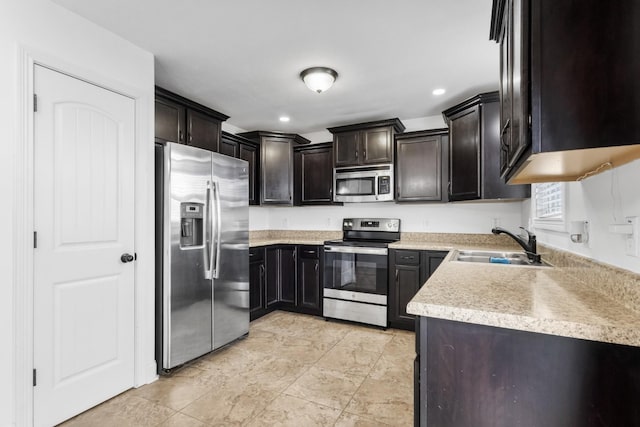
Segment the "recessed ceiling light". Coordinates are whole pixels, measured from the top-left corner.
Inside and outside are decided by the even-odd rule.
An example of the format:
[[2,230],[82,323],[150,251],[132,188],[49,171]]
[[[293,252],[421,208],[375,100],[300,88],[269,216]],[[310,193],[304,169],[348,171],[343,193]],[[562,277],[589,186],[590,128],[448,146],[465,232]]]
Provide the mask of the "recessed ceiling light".
[[282,122],[288,122],[290,121],[290,117],[286,116],[282,116],[278,119]]
[[432,91],[432,94],[437,96],[442,95],[446,92],[446,90],[442,88],[437,88]]

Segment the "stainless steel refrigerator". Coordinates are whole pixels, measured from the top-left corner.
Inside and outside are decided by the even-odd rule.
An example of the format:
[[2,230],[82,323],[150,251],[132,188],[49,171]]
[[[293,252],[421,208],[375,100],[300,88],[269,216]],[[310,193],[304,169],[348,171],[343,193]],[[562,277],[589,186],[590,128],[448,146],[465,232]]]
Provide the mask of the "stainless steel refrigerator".
[[249,325],[248,205],[248,165],[245,161],[204,150],[174,143],[156,144],[156,356],[159,372],[164,372],[227,344],[248,333]]

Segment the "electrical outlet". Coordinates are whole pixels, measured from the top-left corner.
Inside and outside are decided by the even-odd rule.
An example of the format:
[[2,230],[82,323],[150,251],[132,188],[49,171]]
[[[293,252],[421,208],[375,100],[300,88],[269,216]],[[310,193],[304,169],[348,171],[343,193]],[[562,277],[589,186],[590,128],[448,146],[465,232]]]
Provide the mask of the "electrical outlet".
[[492,228],[495,228],[500,226],[500,218],[494,217],[496,218],[492,218]]
[[640,257],[640,233],[638,217],[634,216],[635,217],[626,217],[625,219],[628,224],[632,225],[633,233],[626,236],[626,254],[630,256]]
[[332,218],[328,217],[326,219],[326,226],[329,227],[331,226],[331,219]]
[[429,223],[430,222],[426,219],[423,219],[422,222],[422,227],[424,231],[427,231]]
[[282,229],[285,230],[288,228],[288,220],[287,218],[283,218],[282,221]]

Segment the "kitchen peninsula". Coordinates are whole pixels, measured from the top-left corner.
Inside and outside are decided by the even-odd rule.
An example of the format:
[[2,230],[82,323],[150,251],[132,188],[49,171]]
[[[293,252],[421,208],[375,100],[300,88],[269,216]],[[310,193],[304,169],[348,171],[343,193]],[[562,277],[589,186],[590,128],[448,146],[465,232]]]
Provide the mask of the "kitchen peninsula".
[[450,253],[441,265],[410,302],[407,311],[420,317],[416,335],[418,355],[416,363],[416,415],[421,426],[450,425],[476,427],[502,425],[537,426],[607,426],[636,425],[640,424],[640,411],[636,403],[640,397],[640,319],[637,275],[562,252],[543,247],[542,256],[555,267],[524,267],[494,264],[467,263],[455,261],[455,251]]

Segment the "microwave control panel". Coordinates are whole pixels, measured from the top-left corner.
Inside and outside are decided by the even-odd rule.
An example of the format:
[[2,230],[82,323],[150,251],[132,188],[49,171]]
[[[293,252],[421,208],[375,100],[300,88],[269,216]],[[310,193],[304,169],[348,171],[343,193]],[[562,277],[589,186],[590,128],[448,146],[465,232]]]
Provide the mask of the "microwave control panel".
[[378,194],[389,194],[391,191],[390,176],[386,175],[382,176],[378,176]]

